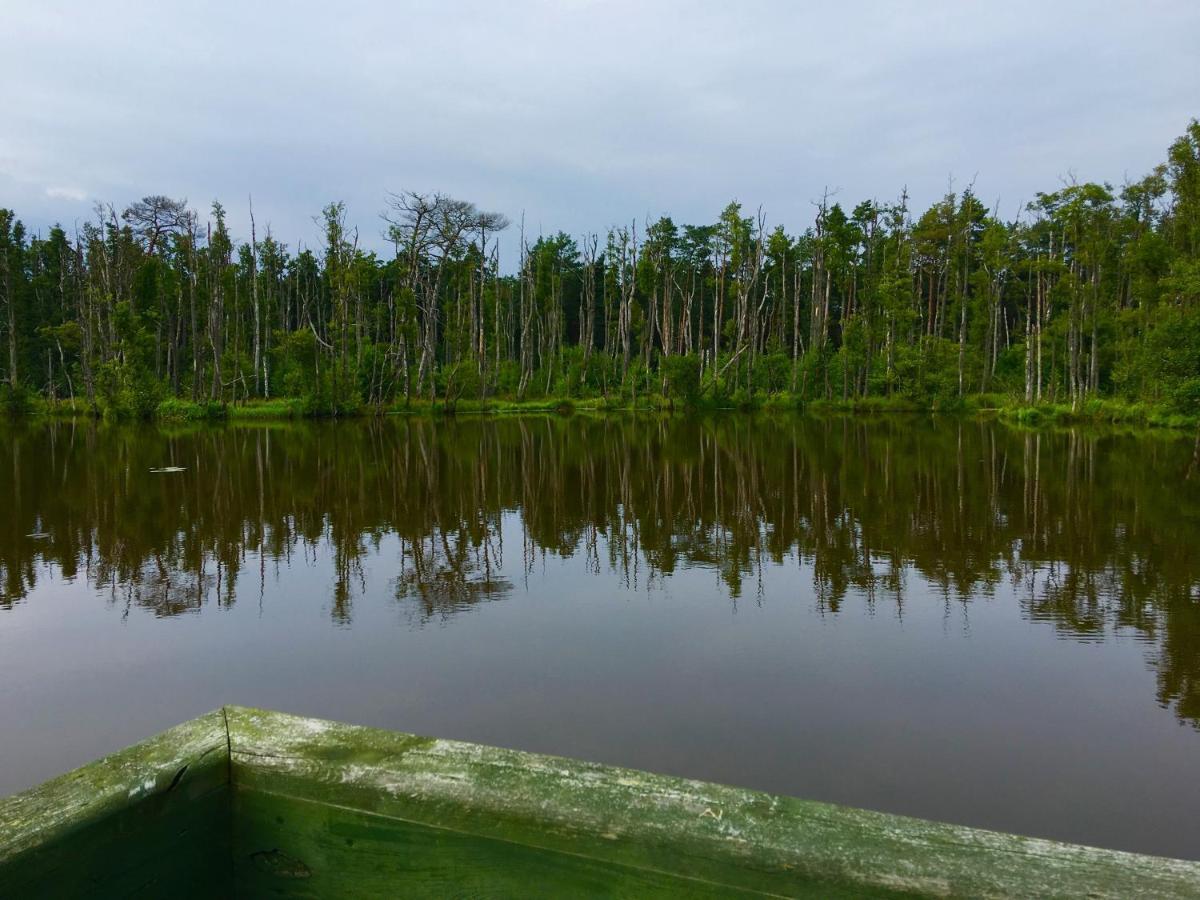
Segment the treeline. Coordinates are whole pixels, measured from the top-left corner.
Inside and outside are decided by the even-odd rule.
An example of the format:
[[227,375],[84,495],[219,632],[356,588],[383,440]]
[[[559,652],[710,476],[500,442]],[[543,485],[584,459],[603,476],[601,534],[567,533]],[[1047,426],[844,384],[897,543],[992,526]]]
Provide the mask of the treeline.
[[[1122,186],[1072,182],[1037,198],[1006,222],[968,186],[915,215],[906,197],[845,207],[826,194],[816,205],[813,224],[796,234],[733,201],[712,224],[678,225],[669,216],[584,235],[530,235],[522,225],[441,194],[389,194],[382,229],[391,249],[383,254],[362,248],[340,202],[322,210],[322,246],[290,248],[249,216],[250,241],[234,241],[225,208],[215,201],[204,218],[183,200],[151,195],[121,210],[106,205],[70,234],[62,226],[31,236],[12,211],[0,208],[0,290],[4,399],[14,409],[44,400],[120,414],[150,416],[164,400],[179,399],[216,407],[259,399],[300,398],[310,414],[335,414],[420,401],[602,397],[624,403],[652,394],[683,402],[749,402],[764,395],[789,395],[799,401],[891,398],[924,406],[951,405],[975,394],[1000,394],[1016,402],[1079,404],[1109,396],[1200,414],[1200,123],[1193,121],[1152,173]],[[501,262],[499,234],[518,229],[518,259]]]

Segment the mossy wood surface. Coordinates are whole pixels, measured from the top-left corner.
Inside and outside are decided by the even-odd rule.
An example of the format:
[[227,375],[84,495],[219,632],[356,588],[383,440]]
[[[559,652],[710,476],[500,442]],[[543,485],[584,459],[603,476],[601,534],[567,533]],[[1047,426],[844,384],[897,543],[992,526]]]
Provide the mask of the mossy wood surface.
[[[790,896],[923,896],[1200,897],[1200,864],[1069,845],[763,794],[753,791],[558,758],[231,707],[228,712],[236,792],[255,792],[371,814],[378,820],[396,820],[437,828],[451,835],[488,838],[514,845],[513,864],[529,846],[568,854],[590,865],[605,864],[682,879],[672,888],[679,894],[695,893],[703,884],[729,894],[733,888]],[[284,851],[322,853],[310,835]],[[235,853],[252,849],[235,830]],[[321,857],[305,860],[317,878]],[[446,884],[430,881],[432,894]],[[533,882],[526,881],[525,893],[536,892]]]
[[337,897],[734,896],[1199,897],[1200,863],[1127,854],[922,821],[552,757],[229,707],[0,803],[0,896],[226,896]]
[[211,897],[224,895],[231,887],[228,731],[222,710],[177,726],[146,741],[54,779],[37,788],[0,801],[0,898],[49,897]]

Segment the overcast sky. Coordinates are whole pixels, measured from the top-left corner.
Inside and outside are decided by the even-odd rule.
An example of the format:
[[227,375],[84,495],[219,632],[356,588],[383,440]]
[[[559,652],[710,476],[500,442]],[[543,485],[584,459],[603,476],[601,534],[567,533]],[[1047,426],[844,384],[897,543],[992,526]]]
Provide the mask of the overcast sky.
[[439,190],[525,220],[531,232],[602,230],[611,224],[666,213],[683,222],[710,222],[731,197],[801,231],[826,185],[848,206],[864,198],[893,199],[906,184],[917,206],[974,179],[978,194],[1008,217],[1037,190],[1052,190],[1066,177],[1118,182],[1147,172],[1200,109],[1200,1],[986,2],[603,2],[596,0],[457,2],[75,2],[0,0],[0,44],[4,102],[0,106],[0,199],[34,228],[83,220],[96,200],[122,206],[149,192],[186,198],[202,210],[219,197],[238,236],[248,236],[247,198],[252,194],[257,219],[290,245],[320,243],[312,218],[330,199],[343,199],[366,244],[380,246],[378,216],[387,190]]

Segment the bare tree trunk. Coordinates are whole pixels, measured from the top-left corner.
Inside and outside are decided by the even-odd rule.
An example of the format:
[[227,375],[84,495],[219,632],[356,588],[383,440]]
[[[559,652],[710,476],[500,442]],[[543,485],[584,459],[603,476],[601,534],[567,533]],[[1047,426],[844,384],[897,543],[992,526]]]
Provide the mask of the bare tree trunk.
[[581,343],[585,371],[592,352],[595,338],[595,321],[596,291],[595,270],[598,245],[598,235],[592,234],[585,237],[583,259],[585,267],[583,285],[583,308]]
[[266,375],[262,351],[260,327],[261,323],[257,270],[257,250],[256,227],[251,197],[249,211],[251,222],[251,243],[250,247],[251,263],[251,270],[252,310],[254,319],[253,328],[253,350],[254,390],[256,395],[261,395],[260,371],[264,380]]
[[7,258],[7,254],[4,254],[4,275],[5,295],[7,311],[7,336],[9,363],[8,379],[13,392],[18,389],[18,367],[16,325],[16,316],[15,312],[16,300],[10,268],[10,264]]
[[1043,313],[1045,286],[1040,272],[1038,276],[1036,307],[1036,399],[1039,404],[1042,400],[1043,390],[1043,327]]

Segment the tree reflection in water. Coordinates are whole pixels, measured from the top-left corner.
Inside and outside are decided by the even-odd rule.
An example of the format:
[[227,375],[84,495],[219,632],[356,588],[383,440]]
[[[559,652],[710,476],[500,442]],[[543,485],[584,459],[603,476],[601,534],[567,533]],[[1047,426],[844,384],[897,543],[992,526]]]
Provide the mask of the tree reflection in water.
[[[1200,576],[1193,549],[1200,545],[1200,475],[1194,471],[1192,441],[1165,434],[1121,434],[1094,430],[1021,431],[990,423],[917,417],[874,420],[730,415],[716,418],[591,417],[443,420],[396,418],[380,421],[182,428],[120,427],[82,421],[5,425],[0,440],[0,497],[8,498],[0,526],[0,610],[22,601],[42,577],[84,578],[126,613],[139,607],[165,617],[243,601],[235,590],[245,566],[255,566],[261,587],[296,560],[328,556],[336,573],[330,604],[335,623],[348,626],[368,586],[367,562],[388,573],[388,591],[408,607],[416,624],[449,619],[480,602],[504,597],[548,555],[572,560],[580,572],[617,579],[624,586],[655,582],[682,568],[707,567],[717,571],[732,603],[760,592],[765,567],[789,565],[811,573],[821,614],[835,616],[844,603],[893,604],[902,615],[910,580],[941,591],[947,602],[970,604],[1007,582],[1017,588],[1027,619],[1048,624],[1067,640],[1098,641],[1126,632],[1143,641],[1157,675],[1158,701],[1192,724],[1200,723]],[[519,553],[505,547],[503,521],[516,523],[522,537]],[[151,467],[184,466],[180,474],[150,474]]]

